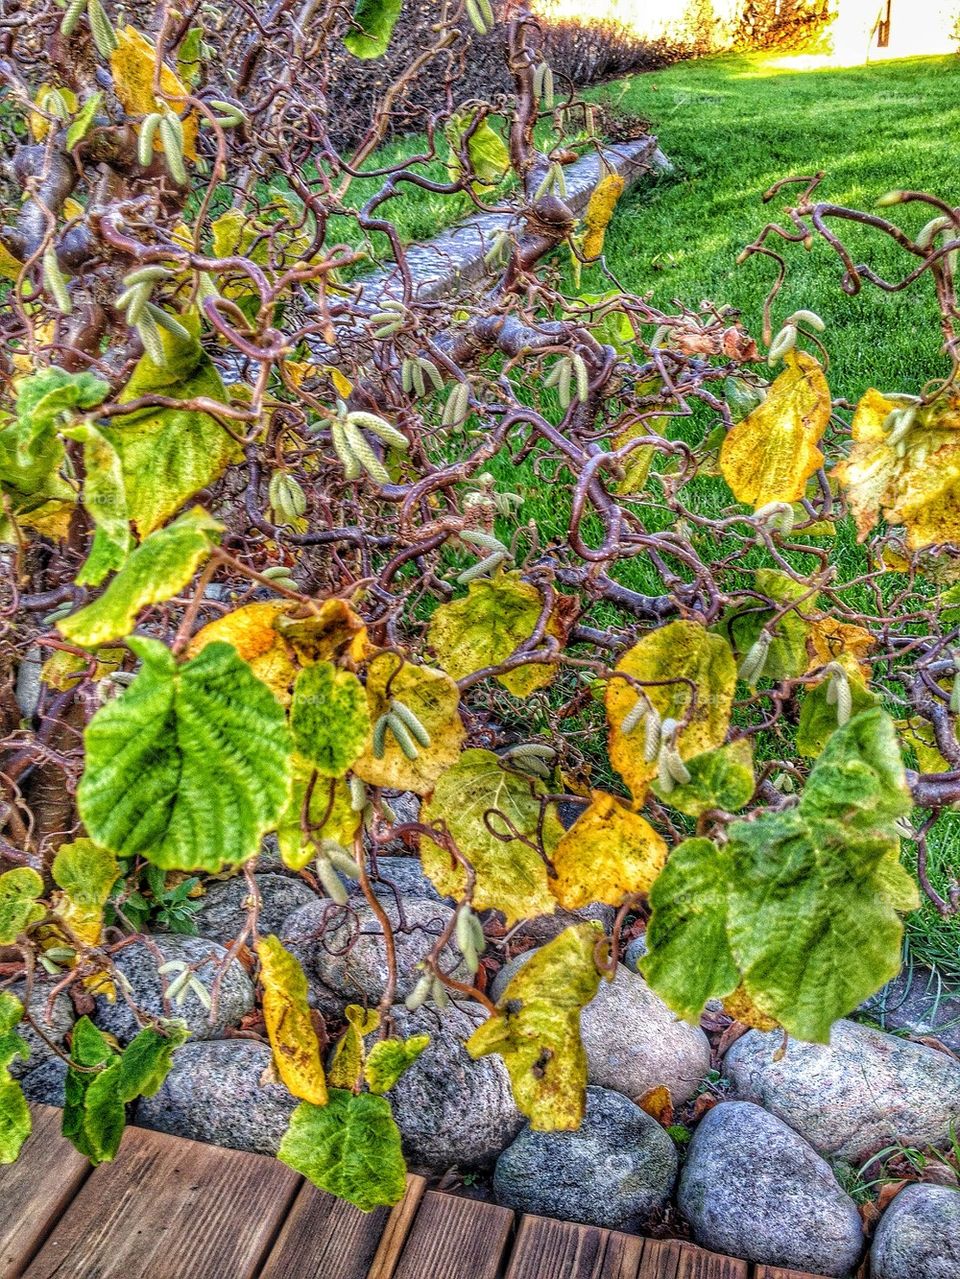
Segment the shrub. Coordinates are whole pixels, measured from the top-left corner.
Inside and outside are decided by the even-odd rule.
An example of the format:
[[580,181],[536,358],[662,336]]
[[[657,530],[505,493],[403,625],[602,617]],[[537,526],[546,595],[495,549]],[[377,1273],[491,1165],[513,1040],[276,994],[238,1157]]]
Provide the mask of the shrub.
[[[848,422],[829,394],[818,317],[801,310],[764,334],[771,374],[734,315],[710,307],[666,313],[621,290],[605,270],[602,243],[623,184],[605,175],[580,222],[565,203],[564,164],[597,146],[595,114],[570,96],[552,104],[539,27],[520,2],[509,8],[506,37],[513,92],[428,114],[420,152],[376,161],[405,72],[393,75],[361,144],[341,159],[325,103],[341,46],[372,61],[394,20],[386,0],[317,12],[305,30],[274,13],[196,27],[164,8],[154,25],[117,27],[98,1],[24,8],[4,61],[4,138],[14,199],[2,235],[7,292],[0,453],[5,571],[0,939],[6,971],[29,982],[38,964],[82,1002],[118,996],[117,951],[158,912],[187,926],[182,876],[244,871],[253,902],[239,937],[258,958],[263,1020],[283,1082],[300,1101],[280,1155],[319,1184],[368,1208],[403,1193],[400,1140],[384,1094],[424,1045],[392,1034],[395,963],[377,1009],[353,1008],[327,1079],[303,970],[275,937],[259,935],[255,867],[263,836],[275,830],[280,854],[350,917],[345,877],[354,877],[389,939],[392,927],[369,883],[376,851],[398,835],[417,842],[425,873],[458,907],[422,964],[408,1005],[471,997],[489,1013],[466,1047],[504,1056],[519,1105],[537,1128],[576,1127],[585,1103],[578,1012],[616,966],[626,925],[649,916],[645,978],[678,1013],[693,1020],[714,996],[740,1021],[816,1040],[899,969],[903,913],[919,898],[899,855],[906,834],[924,890],[924,837],[941,810],[959,800],[957,609],[955,567],[958,406],[953,382],[867,393]],[[956,214],[931,196],[893,192],[885,203],[924,207],[934,218],[919,232],[822,202],[808,180],[793,205],[747,249],[785,266],[779,250],[824,235],[843,261],[845,287],[906,288],[919,273],[933,279],[954,371]],[[114,1156],[128,1101],[159,1088],[185,1027],[141,1012],[142,1032],[122,1052],[83,1016],[72,1033],[64,1130],[94,1162]],[[490,244],[488,285],[460,298],[421,300],[393,218],[406,190],[515,215]],[[505,923],[599,901],[617,908],[611,934],[592,921],[567,927],[490,1003],[480,962],[497,910]],[[0,992],[0,1160],[16,1158],[30,1115],[7,1065],[22,1050],[23,1002]],[[892,238],[910,256],[910,275],[890,283],[852,259],[830,227],[852,222]],[[371,307],[350,283],[376,253],[393,263]],[[195,984],[190,968],[164,969],[173,1010]],[[399,820],[389,800],[395,790],[424,797],[418,821]],[[524,499],[550,488],[549,526],[527,523]],[[435,31],[435,48],[457,48],[459,12]],[[468,17],[486,30],[486,6],[471,0]]]

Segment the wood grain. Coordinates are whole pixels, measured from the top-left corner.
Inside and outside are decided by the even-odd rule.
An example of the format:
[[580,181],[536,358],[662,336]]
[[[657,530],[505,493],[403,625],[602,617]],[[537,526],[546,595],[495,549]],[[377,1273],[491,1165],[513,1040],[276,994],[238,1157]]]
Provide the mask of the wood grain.
[[172,1279],[253,1279],[302,1183],[297,1173],[273,1159],[193,1142],[137,1128],[127,1128],[116,1162],[101,1165],[88,1177],[25,1274],[30,1279]]
[[505,1279],[541,1279],[546,1275],[562,1275],[566,1279],[599,1279],[607,1241],[607,1232],[592,1226],[573,1224],[525,1214],[521,1219]]
[[655,1240],[646,1240],[637,1279],[676,1279],[684,1245],[675,1241]]
[[614,1231],[609,1231],[602,1264],[597,1279],[637,1279],[644,1251],[645,1241],[638,1236]]
[[497,1279],[513,1226],[513,1213],[504,1207],[427,1190],[394,1271],[395,1279]]
[[392,1279],[404,1244],[424,1195],[427,1183],[424,1178],[407,1174],[407,1190],[403,1200],[394,1207],[388,1220],[377,1251],[369,1270],[368,1279]]
[[24,1271],[89,1174],[89,1164],[60,1134],[61,1110],[47,1106],[31,1105],[33,1129],[15,1164],[0,1166],[0,1279],[17,1279]]
[[744,1261],[711,1253],[692,1245],[685,1245],[682,1249],[678,1265],[676,1279],[749,1279],[749,1264]]

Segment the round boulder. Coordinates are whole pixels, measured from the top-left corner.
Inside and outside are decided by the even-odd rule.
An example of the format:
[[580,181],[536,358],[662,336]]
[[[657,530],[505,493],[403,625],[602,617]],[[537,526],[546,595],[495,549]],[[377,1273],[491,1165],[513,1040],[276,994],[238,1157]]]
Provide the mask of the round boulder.
[[[710,1045],[702,1030],[678,1019],[639,975],[620,963],[613,983],[602,978],[596,995],[580,1014],[581,1038],[587,1055],[589,1083],[638,1099],[653,1087],[666,1086],[677,1105],[692,1097],[711,1064]],[[498,1000],[509,981],[536,951],[527,951],[513,958],[500,970],[491,986],[491,998]]]
[[876,1231],[870,1257],[872,1279],[956,1279],[960,1272],[960,1193],[952,1187],[928,1185],[911,1185],[900,1191],[887,1209]]
[[[75,1020],[75,1011],[71,1000],[67,994],[61,991],[51,1000],[52,980],[35,976],[32,985],[27,1010],[47,1038],[62,1049]],[[59,1060],[40,1036],[24,1018],[13,1029],[26,1043],[30,1051],[28,1058],[14,1057],[8,1068],[13,1078],[23,1078],[49,1062]],[[23,1003],[26,993],[25,983],[17,982],[6,989]]]
[[498,1159],[494,1175],[494,1189],[497,1201],[516,1210],[614,1229],[638,1230],[644,1227],[668,1202],[677,1174],[677,1154],[671,1139],[655,1120],[622,1095],[602,1088],[588,1087],[585,1118],[577,1131],[538,1132],[526,1127]]
[[690,1144],[678,1194],[678,1204],[691,1225],[696,1243],[711,1250],[754,1262],[828,1276],[847,1276],[857,1266],[864,1247],[859,1213],[852,1199],[842,1190],[829,1166],[804,1140],[773,1115],[750,1103],[730,1102],[716,1105],[699,1124]]
[[[225,881],[208,883],[202,905],[195,918],[198,930],[203,936],[229,947],[246,925],[248,914],[249,888],[245,877],[241,875]],[[303,879],[274,873],[266,873],[255,876],[261,900],[257,931],[262,934],[279,934],[292,914],[303,905],[317,900],[317,896]]]
[[[221,1037],[227,1028],[236,1026],[254,1007],[254,986],[237,960],[227,961],[228,951],[210,939],[173,935],[152,937],[150,946],[139,940],[117,952],[114,959],[115,966],[130,985],[129,998],[138,1008],[151,1015],[184,1019],[194,1039],[215,1039]],[[213,1009],[208,1009],[194,991],[188,989],[182,1003],[164,1003],[163,992],[177,976],[176,970],[160,975],[158,968],[171,960],[194,966],[197,980],[211,993],[218,976],[222,973],[217,1001]],[[93,1019],[100,1028],[112,1034],[123,1044],[129,1042],[141,1027],[122,993],[118,992],[115,1004],[98,997]]]
[[896,1143],[923,1148],[945,1144],[951,1124],[960,1123],[960,1062],[941,1052],[843,1019],[833,1025],[829,1046],[792,1040],[781,1055],[782,1033],[749,1031],[727,1051],[723,1066],[736,1099],[755,1102],[779,1117],[825,1156],[859,1165],[882,1149]]
[[250,1040],[236,1039],[206,1042],[187,1042],[174,1053],[172,1069],[156,1095],[138,1101],[134,1120],[139,1126],[221,1146],[271,1155],[275,1154],[297,1102],[283,1086],[273,1081],[271,1050],[267,1045]]
[[522,1127],[524,1120],[514,1103],[508,1074],[502,1060],[496,1053],[473,1061],[463,1046],[476,1027],[486,1019],[486,1012],[476,1003],[460,1003],[441,1012],[428,1005],[412,1013],[400,1004],[392,1010],[397,1033],[404,1038],[421,1034],[430,1034],[430,1043],[386,1095],[403,1138],[404,1151],[411,1165],[434,1170],[455,1166],[466,1169],[489,1168]]
[[[288,921],[280,939],[300,960],[311,983],[311,993],[316,1006],[327,1015],[336,1015],[346,1003],[353,1002],[375,1006],[382,996],[388,979],[387,950],[380,922],[367,902],[353,899],[343,908],[325,898],[300,908]],[[421,974],[416,965],[431,951],[453,914],[451,908],[439,902],[417,898],[402,898],[399,904],[391,897],[379,898],[393,929],[396,952],[396,997],[401,1000],[411,993]],[[458,951],[448,945],[441,956],[441,967],[460,980],[469,977]]]

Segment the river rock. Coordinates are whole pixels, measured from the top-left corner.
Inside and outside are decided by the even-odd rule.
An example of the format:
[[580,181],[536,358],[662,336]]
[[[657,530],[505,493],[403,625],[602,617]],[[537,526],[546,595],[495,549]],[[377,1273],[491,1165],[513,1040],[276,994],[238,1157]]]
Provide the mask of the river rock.
[[[710,1066],[710,1044],[702,1030],[676,1018],[640,976],[619,963],[613,983],[601,980],[596,997],[582,1010],[580,1022],[582,1041],[587,1054],[589,1083],[638,1099],[649,1089],[663,1085],[669,1088],[673,1102],[679,1104],[691,1098]],[[491,986],[491,999],[499,999],[508,982],[536,951],[527,951],[511,959],[498,973]]]
[[614,1229],[639,1230],[667,1205],[676,1177],[678,1159],[673,1143],[661,1126],[631,1101],[616,1092],[588,1086],[585,1119],[577,1131],[538,1132],[526,1127],[497,1160],[493,1187],[498,1201],[516,1210]]
[[[50,1001],[54,981],[35,976],[32,985],[28,1008],[30,1015],[39,1025],[45,1036],[59,1047],[64,1047],[66,1037],[72,1028],[75,1018],[75,1011],[71,1000],[66,993],[60,992]],[[15,1056],[9,1065],[9,1071],[14,1078],[23,1078],[47,1062],[59,1060],[40,1036],[25,1020],[21,1019],[14,1031],[25,1041],[30,1051],[29,1057],[25,1059]],[[26,988],[24,982],[17,982],[6,989],[23,1003]]]
[[68,1067],[63,1059],[49,1053],[42,1062],[24,1075],[19,1082],[27,1101],[60,1107],[65,1105],[65,1084]]
[[859,1012],[888,1031],[905,1031],[917,1037],[932,1036],[960,1055],[960,988],[948,982],[933,970],[921,965],[907,965],[898,976],[862,1005]]
[[[221,981],[215,1012],[211,1013],[193,991],[188,991],[182,1004],[164,1008],[163,991],[176,977],[176,971],[160,976],[157,966],[172,960],[199,965],[195,975],[207,990],[211,991],[228,953],[224,947],[209,939],[176,935],[163,935],[151,937],[151,945],[162,957],[159,961],[145,943],[138,941],[116,952],[113,963],[130,984],[132,1001],[145,1012],[157,1016],[169,1016],[184,1019],[194,1039],[217,1039],[230,1027],[235,1027],[254,1007],[254,986],[237,959],[229,961]],[[98,997],[93,1019],[100,1028],[112,1034],[124,1045],[141,1029],[134,1014],[119,992],[115,1004]]]
[[283,1086],[273,1081],[271,1066],[272,1056],[269,1046],[252,1040],[236,1039],[207,1042],[188,1042],[175,1052],[171,1071],[155,1096],[138,1101],[134,1121],[140,1126],[217,1145],[271,1155],[275,1154],[297,1102]]
[[[195,918],[198,930],[203,936],[228,946],[239,936],[247,921],[249,890],[246,878],[241,874],[226,881],[209,883],[200,908]],[[317,900],[317,895],[303,879],[274,873],[256,874],[256,881],[261,898],[258,926],[259,934],[279,934],[294,911],[306,904]]]
[[558,907],[553,914],[537,916],[521,922],[516,928],[514,935],[516,939],[532,942],[539,946],[543,945],[552,940],[567,928],[582,922],[594,920],[600,922],[607,933],[611,931],[617,913],[613,907],[600,903],[592,903],[587,906],[570,911]]
[[476,1003],[459,1003],[439,1013],[430,1004],[412,1013],[402,1004],[392,1008],[397,1033],[403,1038],[426,1033],[432,1041],[387,1094],[403,1139],[404,1152],[412,1165],[437,1171],[454,1166],[466,1169],[489,1168],[525,1123],[513,1100],[508,1073],[500,1055],[492,1054],[473,1061],[462,1044],[488,1014]]
[[[376,1005],[383,994],[388,975],[386,948],[379,920],[366,902],[351,899],[347,907],[339,907],[326,898],[300,908],[288,921],[281,940],[300,960],[310,981],[312,1001],[327,1016],[337,1016],[347,1002]],[[453,914],[452,908],[438,902],[417,898],[402,898],[399,906],[392,896],[379,898],[394,930],[397,973],[396,995],[400,1000],[410,994],[421,975],[416,966],[431,950]],[[441,957],[441,967],[461,980],[469,977],[458,951],[448,944]]]
[[779,1117],[825,1156],[859,1165],[883,1148],[898,1142],[922,1148],[944,1144],[951,1123],[960,1123],[960,1063],[942,1052],[842,1019],[834,1024],[829,1046],[790,1040],[781,1061],[775,1059],[783,1043],[782,1033],[752,1031],[738,1039],[725,1056],[723,1070],[737,1099],[756,1102]]
[[950,1187],[917,1184],[906,1187],[898,1193],[884,1214],[876,1231],[871,1252],[871,1279],[956,1279],[960,1272],[960,1192]]
[[690,1143],[678,1193],[678,1204],[692,1227],[695,1241],[708,1249],[750,1261],[828,1276],[848,1276],[857,1265],[864,1247],[859,1213],[852,1199],[843,1191],[827,1163],[798,1135],[780,1120],[752,1103],[730,1102],[716,1105],[699,1124]]
[[[426,900],[451,902],[450,898],[443,898],[423,870],[419,858],[407,856],[382,856],[378,857],[378,875],[369,877],[371,886],[378,897],[394,898],[396,893],[405,898],[417,898]],[[352,880],[345,884],[351,897],[362,896],[362,888],[359,881]]]

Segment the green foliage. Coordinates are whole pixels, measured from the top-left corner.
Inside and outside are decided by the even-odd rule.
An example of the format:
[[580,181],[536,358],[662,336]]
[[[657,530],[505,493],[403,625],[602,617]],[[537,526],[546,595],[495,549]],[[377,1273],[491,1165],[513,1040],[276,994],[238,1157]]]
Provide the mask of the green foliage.
[[89,832],[97,842],[123,856],[142,855],[164,869],[219,871],[224,864],[239,864],[258,851],[260,838],[278,819],[288,794],[290,741],[282,710],[271,692],[251,672],[229,644],[211,643],[195,659],[179,667],[169,650],[156,641],[140,638],[127,641],[144,666],[130,690],[98,712],[86,731],[87,766],[78,793],[79,809]]
[[294,1111],[277,1156],[322,1190],[349,1200],[366,1213],[380,1206],[391,1206],[403,1197],[406,1181],[399,1131],[393,1119],[389,1103],[382,1097],[335,1088],[330,1090],[328,1104],[322,1108],[303,1101]]
[[43,892],[43,879],[35,870],[27,867],[20,867],[0,874],[0,944],[12,944],[28,926],[43,918],[46,908],[37,900]]
[[290,718],[290,724],[295,750],[324,777],[342,777],[363,751],[371,726],[366,694],[358,678],[350,672],[338,670],[332,662],[320,662],[302,669],[295,683]]
[[168,599],[188,584],[219,538],[223,528],[201,508],[195,507],[166,527],[151,533],[129,557],[102,595],[89,605],[61,621],[58,626],[66,639],[89,648],[125,637],[133,629],[137,614],[146,606]]
[[370,59],[379,57],[386,52],[402,7],[402,0],[357,0],[353,15],[354,28],[345,35],[344,42],[349,51],[357,58]]
[[79,1151],[96,1164],[112,1160],[118,1151],[126,1120],[125,1106],[140,1097],[150,1097],[159,1090],[171,1066],[173,1053],[188,1037],[185,1025],[177,1021],[164,1023],[163,1033],[153,1027],[143,1028],[122,1052],[117,1052],[103,1033],[84,1015],[74,1025],[71,1049],[71,1065],[66,1078],[63,1133]]
[[364,1078],[371,1093],[379,1095],[390,1090],[404,1073],[417,1059],[429,1044],[430,1036],[426,1034],[418,1034],[405,1039],[392,1039],[381,1040],[374,1044],[367,1055],[363,1068]]
[[8,1068],[15,1057],[26,1059],[29,1055],[29,1047],[15,1029],[23,1017],[23,1007],[19,1000],[7,992],[0,990],[0,1165],[14,1162],[31,1130],[32,1123],[29,1108],[19,1083],[11,1075]]
[[[754,791],[754,777],[751,746],[748,739],[740,739],[730,744],[686,760],[686,767],[690,775],[690,782],[674,785],[667,794],[655,778],[651,788],[665,803],[681,812],[697,817],[711,810],[735,812],[747,805]],[[831,708],[833,712],[833,727],[837,724],[835,708]]]

